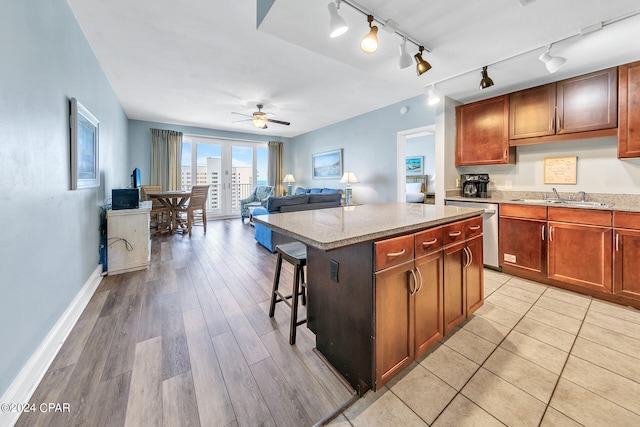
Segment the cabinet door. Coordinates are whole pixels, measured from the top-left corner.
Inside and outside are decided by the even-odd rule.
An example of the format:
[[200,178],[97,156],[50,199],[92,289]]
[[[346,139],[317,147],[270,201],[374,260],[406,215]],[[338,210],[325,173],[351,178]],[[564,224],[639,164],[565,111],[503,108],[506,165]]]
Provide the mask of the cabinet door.
[[573,224],[549,221],[549,237],[548,246],[549,250],[548,271],[548,278],[601,291],[611,292],[612,286],[612,228],[608,227]]
[[614,274],[613,292],[619,294],[637,299],[640,299],[640,265],[638,261],[640,258],[640,231],[620,229],[615,229]]
[[470,315],[483,305],[484,287],[484,280],[483,245],[482,236],[478,236],[466,241],[466,245],[467,255],[469,258],[465,268],[466,304],[466,317]]
[[413,303],[412,293],[416,288],[417,284],[412,273],[414,265],[413,260],[375,273],[375,368],[376,372],[375,389],[378,390],[395,375],[411,364],[414,359]]
[[516,92],[511,94],[509,102],[510,114],[510,126],[509,139],[516,139],[555,135],[555,129],[556,83],[550,84]]
[[546,279],[546,221],[505,217],[501,217],[499,226],[500,228],[500,265],[518,269],[531,274],[535,274]]
[[498,164],[515,163],[515,149],[509,147],[509,128],[508,124],[509,106],[509,100],[508,95],[497,97],[456,107],[457,132],[456,137],[456,166]]
[[420,286],[414,296],[415,312],[415,357],[418,358],[422,355],[442,338],[444,333],[443,328],[443,252],[440,250],[416,259],[415,262],[415,268],[419,276]]
[[468,261],[468,256],[465,250],[467,244],[463,241],[444,248],[444,257],[443,261],[444,277],[443,303],[444,311],[444,333],[447,334],[466,319],[467,315],[466,310],[466,290],[464,278],[464,267]]
[[612,68],[557,82],[557,118],[556,133],[561,134],[606,129],[617,127],[617,68]]
[[640,157],[640,61],[629,64],[623,65],[619,67],[619,90],[618,94],[619,106],[618,153],[618,158],[627,158]]

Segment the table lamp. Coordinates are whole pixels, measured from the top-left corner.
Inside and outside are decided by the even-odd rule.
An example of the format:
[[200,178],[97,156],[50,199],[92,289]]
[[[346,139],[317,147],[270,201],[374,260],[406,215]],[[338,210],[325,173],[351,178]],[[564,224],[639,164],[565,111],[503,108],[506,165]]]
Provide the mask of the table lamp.
[[292,183],[295,182],[295,179],[292,174],[287,174],[285,177],[283,182],[286,183],[287,183],[287,195],[291,195],[292,187]]
[[340,181],[342,183],[347,183],[347,185],[345,189],[345,205],[350,205],[351,203],[352,190],[350,184],[353,183],[359,183],[359,181],[353,172],[345,172]]

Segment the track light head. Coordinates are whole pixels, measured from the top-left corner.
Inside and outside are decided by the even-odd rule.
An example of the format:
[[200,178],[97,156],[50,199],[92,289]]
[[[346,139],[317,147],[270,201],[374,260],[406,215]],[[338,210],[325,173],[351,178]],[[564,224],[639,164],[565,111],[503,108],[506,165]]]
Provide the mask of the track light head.
[[418,76],[422,75],[423,74],[432,68],[430,64],[422,58],[422,52],[424,51],[424,47],[420,45],[419,49],[419,53],[417,53],[414,57],[416,61],[416,71]]
[[348,31],[348,26],[343,18],[338,14],[338,10],[340,2],[340,0],[336,0],[336,2],[332,2],[328,3],[328,7],[330,16],[330,37],[335,38],[340,36]]
[[431,105],[435,105],[439,103],[440,101],[440,96],[437,91],[436,93],[435,86],[436,85],[432,85],[432,88],[428,89],[428,104]]
[[403,42],[399,45],[400,54],[398,64],[399,69],[404,69],[412,65],[413,61],[411,55],[407,52],[407,48],[406,44],[407,40],[406,38],[403,38]]
[[485,89],[494,85],[494,83],[492,79],[488,76],[487,66],[484,66],[481,72],[482,78],[480,82],[480,87],[481,89]]
[[377,31],[378,33],[378,27],[372,24],[374,18],[371,14],[367,17],[370,29],[369,33],[364,37],[361,43],[361,50],[366,53],[373,53],[377,50],[378,44]]
[[554,57],[549,54],[551,46],[552,45],[548,45],[545,52],[538,59],[543,62],[549,73],[553,73],[557,71],[565,65],[566,59],[562,57]]

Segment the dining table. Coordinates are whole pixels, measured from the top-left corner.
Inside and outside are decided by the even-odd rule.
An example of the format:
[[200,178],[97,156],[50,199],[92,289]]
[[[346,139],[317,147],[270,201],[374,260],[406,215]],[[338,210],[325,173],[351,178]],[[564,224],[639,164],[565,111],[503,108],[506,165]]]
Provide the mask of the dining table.
[[147,193],[148,197],[154,200],[156,200],[169,210],[170,214],[170,220],[167,225],[166,231],[173,235],[180,226],[180,218],[178,214],[179,210],[186,205],[189,200],[191,195],[190,191],[179,191],[173,191],[153,192]]

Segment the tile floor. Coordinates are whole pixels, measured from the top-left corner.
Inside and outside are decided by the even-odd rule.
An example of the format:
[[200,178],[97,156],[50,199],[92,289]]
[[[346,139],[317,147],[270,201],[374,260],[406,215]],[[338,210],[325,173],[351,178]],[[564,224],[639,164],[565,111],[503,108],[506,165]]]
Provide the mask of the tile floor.
[[640,426],[640,311],[616,305],[485,269],[485,304],[459,328],[377,393],[369,392],[331,423],[335,426],[510,426]]

